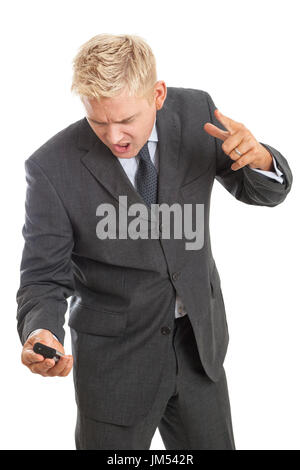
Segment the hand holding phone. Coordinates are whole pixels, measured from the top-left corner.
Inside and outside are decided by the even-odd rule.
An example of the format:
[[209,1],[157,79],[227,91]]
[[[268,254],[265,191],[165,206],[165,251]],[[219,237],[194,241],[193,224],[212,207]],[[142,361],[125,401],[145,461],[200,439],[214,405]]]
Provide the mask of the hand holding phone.
[[46,358],[54,359],[55,362],[59,362],[57,361],[65,354],[63,354],[57,350],[39,342],[36,342],[33,347],[34,352],[41,355],[45,358]]
[[23,347],[21,358],[22,363],[33,373],[41,375],[44,377],[66,377],[70,372],[73,366],[73,359],[72,355],[66,355],[63,346],[53,334],[51,331],[44,329],[39,329],[33,331],[28,337]]

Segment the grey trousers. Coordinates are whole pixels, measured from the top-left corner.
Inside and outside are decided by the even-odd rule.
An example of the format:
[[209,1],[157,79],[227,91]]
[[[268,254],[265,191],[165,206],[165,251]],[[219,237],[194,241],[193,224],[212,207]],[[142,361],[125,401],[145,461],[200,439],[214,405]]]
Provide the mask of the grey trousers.
[[101,450],[149,450],[154,433],[158,428],[166,450],[235,450],[235,446],[232,426],[231,413],[226,377],[224,367],[222,376],[218,382],[211,381],[205,373],[200,360],[192,327],[188,315],[174,319],[175,327],[163,378],[155,402],[146,417],[137,424],[132,426],[121,426],[85,418],[78,408],[75,434],[76,450],[83,450],[94,449]]

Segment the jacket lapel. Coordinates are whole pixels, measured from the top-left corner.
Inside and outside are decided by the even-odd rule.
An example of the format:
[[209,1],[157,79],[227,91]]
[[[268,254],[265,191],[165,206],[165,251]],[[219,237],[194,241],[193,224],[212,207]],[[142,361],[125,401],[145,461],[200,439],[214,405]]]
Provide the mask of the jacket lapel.
[[158,139],[159,159],[158,197],[158,204],[165,203],[172,204],[177,200],[177,196],[181,177],[179,170],[179,165],[181,134],[181,125],[179,115],[168,107],[168,105],[164,104],[163,108],[157,111],[157,121],[156,119]]
[[[80,124],[78,140],[78,148],[88,150],[81,158],[82,163],[106,190],[119,202],[119,195],[127,195],[127,207],[132,204],[136,203],[140,203],[144,204],[144,201],[131,183],[118,159],[113,154],[107,146],[99,139],[90,126],[86,118],[83,118]],[[175,201],[178,190],[179,181],[178,166],[180,139],[180,133],[181,129],[179,116],[164,103],[164,107],[157,111],[156,120],[158,139],[159,161],[158,194],[158,204],[164,202],[171,204]],[[150,220],[151,216],[151,212],[148,207],[146,220]]]

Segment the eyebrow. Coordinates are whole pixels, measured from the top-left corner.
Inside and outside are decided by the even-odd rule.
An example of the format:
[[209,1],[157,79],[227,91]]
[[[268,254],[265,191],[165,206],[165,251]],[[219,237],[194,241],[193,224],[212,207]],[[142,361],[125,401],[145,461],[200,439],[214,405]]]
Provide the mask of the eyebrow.
[[[123,123],[129,120],[137,115],[139,113],[135,113],[135,114],[120,121],[114,121],[117,123]],[[95,123],[100,124],[106,124],[106,123],[94,120],[94,119],[88,117],[89,120]]]

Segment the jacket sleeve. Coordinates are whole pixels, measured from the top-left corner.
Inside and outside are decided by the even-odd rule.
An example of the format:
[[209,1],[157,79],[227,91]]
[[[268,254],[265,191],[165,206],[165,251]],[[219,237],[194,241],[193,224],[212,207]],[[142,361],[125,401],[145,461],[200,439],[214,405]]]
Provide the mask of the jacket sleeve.
[[[247,204],[272,207],[282,203],[291,189],[293,178],[292,173],[287,161],[279,151],[269,145],[259,142],[268,149],[275,160],[278,168],[283,172],[284,183],[281,183],[259,172],[253,171],[250,167],[245,166],[235,172],[231,167],[234,161],[223,151],[222,146],[223,141],[211,136],[215,140],[216,154],[216,174],[215,178],[238,200]],[[210,95],[206,92],[211,121],[214,125],[226,131],[224,126],[217,120],[214,114],[216,107]]]
[[20,285],[16,295],[17,305],[17,327],[21,342],[24,344],[30,332],[36,329],[41,328],[50,330],[59,340],[63,344],[65,332],[63,328],[64,318],[68,305],[66,299],[74,292],[74,283],[71,265],[71,254],[73,246],[73,236],[72,227],[66,211],[55,189],[48,178],[37,163],[31,159],[26,159],[25,168],[27,185],[25,205],[25,222],[23,226],[22,233],[25,241],[22,256],[20,270]]

